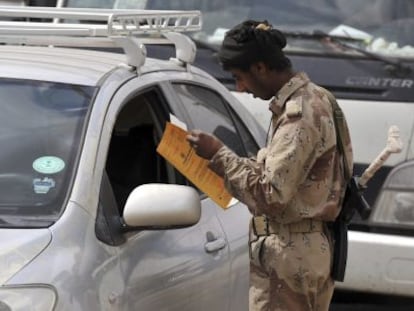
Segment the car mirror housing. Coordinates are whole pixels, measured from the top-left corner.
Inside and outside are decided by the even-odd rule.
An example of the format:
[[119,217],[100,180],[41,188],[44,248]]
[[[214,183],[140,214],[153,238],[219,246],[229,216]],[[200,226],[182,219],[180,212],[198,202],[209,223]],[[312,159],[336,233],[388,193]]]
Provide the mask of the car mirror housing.
[[123,214],[124,221],[127,227],[146,229],[175,228],[180,228],[194,225],[199,221],[201,214],[201,202],[198,192],[193,188],[189,186],[166,184],[157,184],[146,184],[139,186],[132,191],[126,202]]

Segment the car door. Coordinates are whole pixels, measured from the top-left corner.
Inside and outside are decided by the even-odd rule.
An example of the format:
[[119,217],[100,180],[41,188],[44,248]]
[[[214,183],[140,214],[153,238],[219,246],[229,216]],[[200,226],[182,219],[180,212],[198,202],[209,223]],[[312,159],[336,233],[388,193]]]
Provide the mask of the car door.
[[[227,101],[224,94],[220,94],[219,87],[215,88],[212,81],[199,77],[193,77],[192,80],[175,81],[171,83],[171,97],[178,96],[177,104],[180,118],[189,120],[187,123],[190,128],[202,130],[215,135],[240,156],[246,157],[257,155],[258,145],[242,121]],[[251,216],[246,206],[238,202],[229,208],[225,210],[214,204],[210,198],[204,196],[202,203],[204,207],[214,208],[226,234],[226,238],[229,244],[231,267],[230,275],[231,305],[230,310],[246,310],[248,303],[248,274],[249,270],[248,245],[248,224]]]
[[[215,205],[207,204],[203,206],[199,224],[183,229],[147,230],[122,232],[112,229],[114,238],[105,240],[106,233],[111,230],[101,230],[101,240],[118,248],[122,274],[125,282],[123,294],[119,292],[120,310],[190,310],[228,310],[229,306],[230,292],[228,284],[229,276],[228,244],[221,226],[217,217]],[[111,134],[103,144],[108,144],[104,176],[107,175],[109,182],[104,191],[106,204],[101,204],[103,210],[107,209],[106,213],[102,212],[102,217],[106,217],[109,227],[114,214],[122,215],[122,210],[129,193],[138,185],[146,183],[167,183],[188,184],[184,177],[158,155],[155,150],[169,115],[172,111],[162,89],[149,74],[126,83],[115,95],[105,118],[106,124],[111,127]]]

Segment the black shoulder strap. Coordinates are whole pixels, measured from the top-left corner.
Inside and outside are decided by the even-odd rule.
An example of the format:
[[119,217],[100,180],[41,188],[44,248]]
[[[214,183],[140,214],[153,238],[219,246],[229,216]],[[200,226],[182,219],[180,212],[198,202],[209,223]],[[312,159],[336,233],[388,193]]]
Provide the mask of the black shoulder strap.
[[329,92],[327,92],[328,97],[330,102],[332,106],[335,127],[337,140],[337,147],[342,156],[344,171],[344,175],[346,180],[350,180],[352,174],[350,169],[348,165],[348,160],[346,157],[344,142],[344,136],[346,135],[347,131],[345,117],[342,111],[333,95]]

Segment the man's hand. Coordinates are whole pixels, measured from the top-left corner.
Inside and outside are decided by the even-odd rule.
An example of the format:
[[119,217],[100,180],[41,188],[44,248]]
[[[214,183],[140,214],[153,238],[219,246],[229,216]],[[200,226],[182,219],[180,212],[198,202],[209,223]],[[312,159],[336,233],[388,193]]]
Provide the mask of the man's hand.
[[187,136],[187,140],[194,149],[197,155],[203,158],[210,160],[220,148],[224,145],[218,138],[213,135],[203,132],[199,130],[191,130]]

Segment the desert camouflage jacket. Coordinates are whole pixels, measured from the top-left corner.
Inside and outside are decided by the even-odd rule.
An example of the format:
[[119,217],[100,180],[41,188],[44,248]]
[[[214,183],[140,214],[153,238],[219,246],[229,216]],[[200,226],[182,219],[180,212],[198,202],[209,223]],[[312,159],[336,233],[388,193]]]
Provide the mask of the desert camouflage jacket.
[[[248,206],[253,215],[265,215],[274,220],[281,223],[290,223],[299,221],[304,218],[309,218],[330,221],[334,220],[339,213],[339,203],[343,196],[345,187],[345,183],[342,157],[339,153],[336,144],[336,135],[331,103],[328,98],[328,91],[312,83],[305,73],[298,73],[287,83],[280,90],[271,102],[269,108],[273,114],[271,129],[266,147],[261,149],[255,158],[243,158],[238,156],[226,146],[222,147],[210,161],[210,168],[219,175],[224,177],[226,187],[233,196]],[[349,167],[352,174],[352,149],[348,129],[344,141]]]

